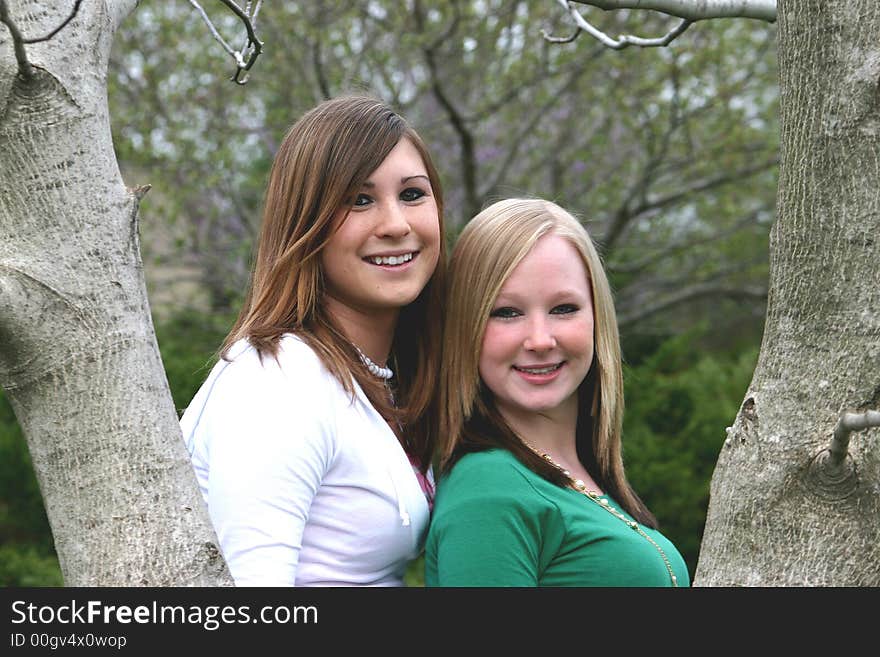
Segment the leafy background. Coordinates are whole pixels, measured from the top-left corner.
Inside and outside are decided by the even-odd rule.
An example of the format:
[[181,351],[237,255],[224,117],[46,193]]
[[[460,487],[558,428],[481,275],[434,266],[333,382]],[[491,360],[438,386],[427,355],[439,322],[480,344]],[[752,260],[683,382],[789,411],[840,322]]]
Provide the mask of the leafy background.
[[[778,98],[774,26],[736,18],[699,22],[666,49],[610,51],[583,36],[571,44],[547,44],[540,32],[571,33],[557,4],[551,1],[471,0],[407,1],[373,0],[325,10],[321,3],[265,3],[258,26],[266,47],[245,87],[229,82],[233,67],[188,3],[144,3],[126,20],[115,41],[108,87],[114,140],[123,176],[128,186],[153,185],[141,205],[141,243],[154,323],[175,406],[183,410],[207,373],[219,344],[231,325],[247,281],[267,170],[286,128],[306,109],[328,96],[350,91],[371,91],[398,107],[427,141],[443,179],[448,237],[452,243],[467,220],[488,203],[506,196],[540,196],[557,201],[581,217],[600,249],[615,293],[625,361],[624,457],[629,478],[684,556],[693,575],[697,563],[713,468],[748,385],[757,359],[766,302],[768,232],[775,215]],[[56,586],[62,583],[51,535],[25,443],[8,402],[0,392],[0,584],[7,586]],[[650,11],[584,12],[608,34],[660,35],[670,28],[669,19]],[[215,19],[228,38],[238,37],[235,22],[216,12]],[[408,584],[423,584],[421,560],[411,566]]]

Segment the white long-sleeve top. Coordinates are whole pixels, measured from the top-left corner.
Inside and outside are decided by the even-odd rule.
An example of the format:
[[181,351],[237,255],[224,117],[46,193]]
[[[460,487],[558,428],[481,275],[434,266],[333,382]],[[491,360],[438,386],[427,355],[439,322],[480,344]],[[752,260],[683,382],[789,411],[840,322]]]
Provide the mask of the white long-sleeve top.
[[428,525],[430,509],[407,456],[393,432],[356,383],[355,402],[309,346],[291,334],[281,338],[277,360],[267,355],[261,363],[256,350],[245,341],[235,343],[229,353],[230,362],[219,360],[181,418],[181,425],[201,490],[224,555],[237,586],[400,586],[408,563],[420,553]]

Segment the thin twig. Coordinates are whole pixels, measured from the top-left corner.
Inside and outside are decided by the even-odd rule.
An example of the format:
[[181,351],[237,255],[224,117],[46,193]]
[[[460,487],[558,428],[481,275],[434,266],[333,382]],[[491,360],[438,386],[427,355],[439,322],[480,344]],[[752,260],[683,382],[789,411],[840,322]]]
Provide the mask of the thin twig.
[[7,6],[5,0],[0,0],[0,23],[4,24],[8,29],[12,38],[14,50],[18,66],[19,76],[27,81],[33,78],[33,69],[27,59],[26,53],[24,46],[25,41],[17,27],[9,15]]
[[842,414],[835,429],[833,437],[829,448],[831,464],[840,465],[844,460],[848,452],[849,437],[852,432],[874,427],[880,427],[880,411],[870,410],[860,413],[846,412]]
[[75,3],[71,13],[65,21],[51,32],[43,37],[22,40],[26,44],[31,44],[49,40],[67,25],[77,14],[82,0],[75,0]]
[[[236,3],[231,0],[219,0],[240,18],[247,32],[248,42],[239,54],[237,58],[238,68],[232,80],[238,84],[242,85],[247,82],[247,73],[253,65],[261,53],[263,44],[257,37],[254,28],[257,13],[261,2],[257,2],[254,15],[250,16],[241,9]],[[243,54],[250,48],[250,54],[246,62],[243,63]],[[243,72],[245,77],[240,78]]]
[[[263,43],[258,39],[254,30],[254,24],[261,5],[261,0],[257,1],[253,8],[253,13],[250,15],[244,10],[231,0],[218,0],[231,10],[243,23],[247,33],[247,44],[239,51],[234,50],[223,38],[205,11],[197,0],[189,0],[190,4],[197,10],[215,38],[235,61],[237,65],[237,70],[231,79],[238,84],[244,85],[247,81],[247,73],[253,65],[262,51]],[[249,56],[245,60],[244,53],[250,50]],[[253,3],[249,2],[246,9],[250,10]],[[240,76],[245,73],[244,77]]]
[[219,42],[228,53],[239,61],[240,55],[229,46],[220,34],[205,11],[196,0],[189,0],[190,4],[198,11],[207,25],[215,39]]
[[551,35],[545,30],[541,29],[541,33],[545,41],[552,43],[570,43],[574,41],[579,36],[582,31],[580,27],[576,27],[574,32],[571,36],[567,37],[555,37]]
[[611,37],[589,23],[580,12],[569,0],[558,0],[559,4],[567,11],[575,22],[578,31],[570,37],[552,37],[544,33],[545,40],[557,43],[573,41],[579,35],[581,31],[585,31],[608,47],[617,50],[621,50],[632,45],[643,47],[662,47],[666,46],[687,30],[694,21],[690,19],[685,18],[674,28],[662,37],[647,38],[630,35],[621,35],[617,40]]

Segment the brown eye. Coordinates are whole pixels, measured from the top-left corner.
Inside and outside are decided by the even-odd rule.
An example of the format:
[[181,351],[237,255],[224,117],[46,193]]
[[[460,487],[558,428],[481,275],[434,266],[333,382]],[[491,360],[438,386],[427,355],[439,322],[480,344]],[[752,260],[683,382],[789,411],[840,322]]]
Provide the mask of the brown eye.
[[402,201],[408,202],[412,202],[417,200],[425,196],[426,194],[424,190],[417,188],[407,188],[401,192],[400,197]]

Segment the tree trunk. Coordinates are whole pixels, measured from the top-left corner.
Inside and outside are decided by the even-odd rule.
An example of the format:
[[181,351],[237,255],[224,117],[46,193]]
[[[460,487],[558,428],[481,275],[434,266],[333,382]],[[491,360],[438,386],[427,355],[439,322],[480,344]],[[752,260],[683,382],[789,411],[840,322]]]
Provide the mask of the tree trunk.
[[[107,62],[117,24],[136,6],[136,0],[84,0],[75,19],[48,41],[24,46],[35,74],[29,81],[18,75],[12,40],[6,28],[0,25],[0,381],[24,430],[51,526],[66,586],[144,586],[231,585],[184,446],[155,337],[145,287],[137,227],[139,194],[124,186],[114,154],[106,98]],[[7,2],[11,18],[25,37],[44,36],[63,21],[73,4],[14,0]]]
[[708,514],[695,580],[697,586],[879,586],[880,574],[880,428],[853,434],[843,468],[830,467],[827,452],[840,412],[880,409],[880,4],[875,0],[780,0],[778,9],[781,122],[781,156],[776,223],[771,235],[770,292],[764,338],[754,377],[713,473]]

